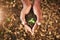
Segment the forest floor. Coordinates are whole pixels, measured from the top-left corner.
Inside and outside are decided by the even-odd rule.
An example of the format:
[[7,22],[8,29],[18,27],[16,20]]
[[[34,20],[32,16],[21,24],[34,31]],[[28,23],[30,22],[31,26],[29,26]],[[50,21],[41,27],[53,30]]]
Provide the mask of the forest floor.
[[[59,5],[60,1],[56,0],[58,1],[54,0],[41,0],[41,4],[40,2],[41,6],[40,4],[42,11],[43,15],[43,19],[44,19],[42,22],[42,23],[39,27],[37,31],[36,30],[35,35],[31,36],[33,35],[30,35],[30,33],[26,33],[24,29],[24,27],[21,23],[20,18],[20,13],[22,9],[22,4],[20,0],[10,0],[12,1],[8,0],[0,0],[0,6],[3,6],[8,8],[8,10],[9,10],[7,15],[9,16],[7,17],[5,22],[2,27],[3,27],[0,31],[0,40],[60,40],[60,3]],[[28,16],[31,17],[31,14]],[[34,16],[34,18],[35,18],[35,17]],[[27,17],[27,19],[28,19],[28,18]]]

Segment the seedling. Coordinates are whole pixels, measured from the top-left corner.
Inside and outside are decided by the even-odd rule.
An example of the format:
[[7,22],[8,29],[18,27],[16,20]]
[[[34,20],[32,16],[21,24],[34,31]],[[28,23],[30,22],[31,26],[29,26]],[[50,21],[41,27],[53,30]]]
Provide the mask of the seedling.
[[36,23],[35,22],[35,19],[33,18],[31,18],[28,22],[32,24]]

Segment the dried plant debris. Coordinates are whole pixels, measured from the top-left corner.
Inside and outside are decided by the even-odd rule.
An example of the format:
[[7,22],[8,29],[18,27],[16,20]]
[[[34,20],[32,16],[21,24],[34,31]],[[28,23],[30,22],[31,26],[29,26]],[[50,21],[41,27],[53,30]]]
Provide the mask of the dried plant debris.
[[[0,26],[0,40],[60,40],[60,0],[41,0],[41,5],[40,5],[42,10],[42,13],[43,13],[43,18],[45,19],[42,22],[41,25],[38,28],[37,30],[35,30],[35,34],[33,36],[30,33],[26,33],[23,25],[21,24],[21,21],[20,21],[20,13],[22,9],[22,4],[20,0],[0,0],[0,7],[1,7],[5,9],[3,10],[6,13],[7,12],[7,16],[3,24]],[[33,23],[36,22],[33,19],[30,20],[30,19],[28,19],[30,23],[31,22],[34,21]],[[6,11],[6,9],[8,10]],[[31,21],[32,20],[32,21]]]

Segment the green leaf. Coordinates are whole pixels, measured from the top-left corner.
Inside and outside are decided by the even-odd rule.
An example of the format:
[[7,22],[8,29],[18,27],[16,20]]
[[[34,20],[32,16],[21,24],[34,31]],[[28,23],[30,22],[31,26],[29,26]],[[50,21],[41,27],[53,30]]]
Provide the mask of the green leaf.
[[32,18],[27,22],[34,24],[35,22],[34,18]]

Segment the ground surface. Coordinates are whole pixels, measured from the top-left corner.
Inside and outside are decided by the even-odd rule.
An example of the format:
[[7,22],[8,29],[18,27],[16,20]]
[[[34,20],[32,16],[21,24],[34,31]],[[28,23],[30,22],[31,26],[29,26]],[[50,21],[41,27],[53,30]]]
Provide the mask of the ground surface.
[[[3,7],[7,7],[8,11],[7,10],[8,14],[7,13],[8,17],[6,19],[5,24],[4,24],[2,29],[0,31],[0,40],[60,40],[60,1],[58,0],[41,0],[41,6],[40,4],[43,14],[43,16],[44,20],[43,20],[41,25],[39,27],[37,31],[36,29],[35,35],[31,36],[30,33],[26,33],[22,24],[21,25],[20,17],[20,13],[22,8],[22,4],[20,0],[0,0],[0,6]],[[34,16],[34,18],[35,18],[35,17]]]

